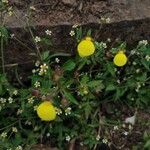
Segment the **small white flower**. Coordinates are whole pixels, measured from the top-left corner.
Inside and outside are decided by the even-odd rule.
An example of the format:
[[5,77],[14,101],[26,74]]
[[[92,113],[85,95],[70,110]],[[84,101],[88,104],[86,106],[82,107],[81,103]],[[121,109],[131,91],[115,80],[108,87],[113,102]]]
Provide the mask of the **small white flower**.
[[60,59],[59,58],[55,58],[55,62],[58,63],[60,62]]
[[50,36],[51,36],[52,32],[53,31],[47,30],[46,29],[45,33]]
[[129,123],[133,125],[135,124],[135,122],[136,116],[134,114],[134,116],[126,118],[125,121],[125,123]]
[[41,41],[41,38],[37,36],[35,38],[35,42],[37,43]]
[[148,55],[146,55],[145,58],[147,61],[150,61],[150,56]]
[[61,115],[62,114],[62,110],[59,108],[55,108],[56,113],[57,115]]
[[138,93],[139,92],[139,88],[137,88],[134,90]]
[[14,150],[23,150],[22,146],[18,145],[20,146],[16,147],[16,149]]
[[96,137],[96,140],[99,141],[100,140],[100,136],[99,133]]
[[132,98],[130,99],[133,101],[136,99]]
[[35,63],[35,66],[38,67],[39,67],[40,63],[41,62],[37,60]]
[[107,139],[103,139],[102,141],[105,145],[106,143],[107,145],[108,141]]
[[111,19],[110,21],[110,18],[106,18],[106,23],[110,23]]
[[8,15],[11,16],[13,15],[13,11],[8,11]]
[[125,128],[127,126],[124,124],[122,124],[122,127]]
[[119,79],[118,78],[117,82],[119,85],[121,83]]
[[46,136],[49,137],[50,137],[50,133],[47,133]]
[[4,98],[0,98],[0,102],[3,104],[7,103],[6,102],[6,99]]
[[134,65],[137,65],[137,63],[135,62],[131,63]]
[[131,50],[131,55],[133,55],[137,52],[135,50]]
[[30,9],[35,11],[36,9],[34,6],[30,6]]
[[6,138],[7,137],[7,133],[6,132],[2,132],[1,136],[2,138]]
[[34,97],[30,97],[29,99],[28,97],[28,103],[33,104],[34,102]]
[[143,41],[139,41],[139,45],[145,45],[145,47],[148,43],[148,41],[146,40],[141,40]]
[[68,143],[71,139],[72,138],[68,135],[67,137],[66,135],[66,141],[68,141]]
[[12,127],[12,132],[17,133],[18,131],[16,127]]
[[109,38],[106,40],[109,42],[111,42],[111,39]]
[[72,29],[69,34],[71,35],[69,36],[74,36],[75,34],[75,33]]
[[33,130],[36,131],[38,130],[38,126],[35,126]]
[[12,34],[10,36],[12,40],[15,36],[15,34]]
[[35,68],[34,70],[33,68],[32,73],[35,74],[36,72]]
[[22,114],[23,110],[19,109],[18,108],[17,115]]
[[34,111],[36,111],[38,107],[36,104],[34,107]]
[[71,107],[67,107],[69,108],[65,109],[65,114],[66,116],[71,114]]
[[2,0],[2,3],[4,3],[8,4],[8,0]]
[[25,125],[31,125],[33,123],[31,121],[27,120],[25,123]]
[[10,104],[13,102],[13,98],[11,97],[9,97],[8,100]]
[[128,134],[128,132],[126,130],[123,134],[127,136]]
[[118,126],[114,126],[114,130],[118,130],[119,129]]
[[130,123],[128,127],[130,131],[131,130],[133,129],[133,128],[131,124]]
[[14,94],[16,96],[18,93],[17,89],[16,91],[15,89],[13,92],[13,96]]
[[76,24],[75,24],[71,27],[74,29],[78,27],[80,25]]
[[37,80],[34,84],[35,88],[41,87],[40,86],[40,82],[38,81]]
[[139,73],[140,71],[140,69],[136,69],[136,73]]

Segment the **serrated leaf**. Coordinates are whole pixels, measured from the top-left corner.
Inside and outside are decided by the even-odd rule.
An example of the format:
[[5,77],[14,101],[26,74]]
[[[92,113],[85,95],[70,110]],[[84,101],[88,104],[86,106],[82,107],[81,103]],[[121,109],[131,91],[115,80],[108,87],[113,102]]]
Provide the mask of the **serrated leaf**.
[[115,69],[113,63],[107,63],[106,67],[107,67],[109,73],[114,77],[115,77]]
[[106,91],[112,91],[116,89],[116,88],[113,84],[109,84],[106,88]]
[[145,68],[149,71],[150,71],[150,64],[147,60],[143,59],[141,59],[141,62]]
[[45,51],[42,56],[42,60],[46,60],[49,56],[50,51],[49,53],[49,51]]
[[66,71],[72,71],[76,66],[76,65],[74,61],[70,59],[71,60],[69,60],[63,65],[63,69]]
[[102,82],[102,80],[96,80],[88,82],[88,86],[92,88],[103,85]]
[[46,38],[42,38],[42,42],[45,42],[43,43],[49,46],[52,46],[52,43],[50,39]]
[[71,102],[77,105],[78,105],[78,102],[77,101],[72,94],[67,91],[63,91],[64,93],[65,98],[69,100]]

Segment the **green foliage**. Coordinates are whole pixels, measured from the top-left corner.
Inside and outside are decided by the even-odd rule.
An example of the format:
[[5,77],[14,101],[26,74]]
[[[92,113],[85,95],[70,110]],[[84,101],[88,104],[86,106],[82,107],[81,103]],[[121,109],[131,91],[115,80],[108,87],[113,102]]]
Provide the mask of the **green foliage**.
[[[139,44],[134,50],[126,50],[126,54],[128,58],[128,61],[126,65],[120,68],[115,66],[113,62],[113,58],[118,51],[126,48],[126,43],[121,43],[118,47],[107,49],[107,43],[95,41],[96,51],[94,55],[86,58],[80,58],[79,56],[71,57],[67,54],[64,53],[52,54],[48,51],[46,51],[41,55],[41,59],[34,69],[33,73],[30,77],[31,81],[31,87],[16,89],[9,84],[5,75],[0,74],[0,116],[1,120],[0,125],[0,148],[5,150],[10,148],[15,149],[20,145],[25,148],[27,148],[29,144],[31,146],[39,142],[40,139],[43,143],[51,138],[51,141],[55,143],[55,146],[61,149],[66,149],[68,142],[72,139],[78,140],[89,149],[93,149],[98,144],[106,137],[111,140],[106,129],[99,133],[99,131],[104,125],[108,126],[110,123],[104,118],[100,116],[101,112],[100,108],[101,104],[111,101],[123,104],[127,103],[129,106],[133,106],[137,108],[146,108],[150,103],[149,101],[150,97],[150,76],[149,78],[150,70],[150,49],[149,45]],[[44,122],[40,120],[37,115],[36,110],[37,106],[44,100],[50,100],[57,109],[57,119],[51,122]],[[81,27],[74,29],[78,31],[75,34],[78,43],[83,37],[84,32]],[[50,41],[43,38],[43,42],[46,44],[51,45]],[[145,148],[149,147],[149,141],[146,141]],[[88,31],[88,36],[91,35],[91,31]],[[100,134],[100,138],[96,137]],[[66,56],[69,57],[66,61]]]

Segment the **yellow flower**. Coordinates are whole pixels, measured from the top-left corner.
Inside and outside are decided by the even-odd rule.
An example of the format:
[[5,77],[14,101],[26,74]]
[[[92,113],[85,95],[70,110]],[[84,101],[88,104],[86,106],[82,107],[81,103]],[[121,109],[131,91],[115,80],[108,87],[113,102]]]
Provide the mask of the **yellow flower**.
[[46,101],[44,102],[43,102],[38,106],[37,111],[38,116],[42,119],[40,120],[47,121],[51,121],[55,119],[56,117],[56,111],[54,107],[51,103],[52,102]]
[[115,56],[113,60],[114,64],[119,67],[120,67],[124,66],[127,62],[127,58],[123,51],[119,51]]
[[79,43],[77,49],[78,52],[80,57],[84,57],[92,55],[95,51],[95,47],[93,42],[92,41],[90,37],[87,37]]

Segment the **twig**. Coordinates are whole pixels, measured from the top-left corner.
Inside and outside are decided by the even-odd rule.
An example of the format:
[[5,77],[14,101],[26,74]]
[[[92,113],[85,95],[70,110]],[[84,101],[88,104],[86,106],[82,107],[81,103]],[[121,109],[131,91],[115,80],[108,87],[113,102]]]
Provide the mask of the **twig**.
[[[100,109],[99,111],[99,126],[97,134],[98,135],[100,136],[101,128],[101,122],[102,124],[101,120]],[[93,149],[94,150],[96,150],[98,144],[96,143]]]
[[2,66],[2,70],[4,74],[5,72],[5,68],[4,55],[4,50],[3,52],[4,49],[3,48],[4,44],[3,46],[4,42],[3,44],[4,41],[2,36],[1,38],[1,56]]

